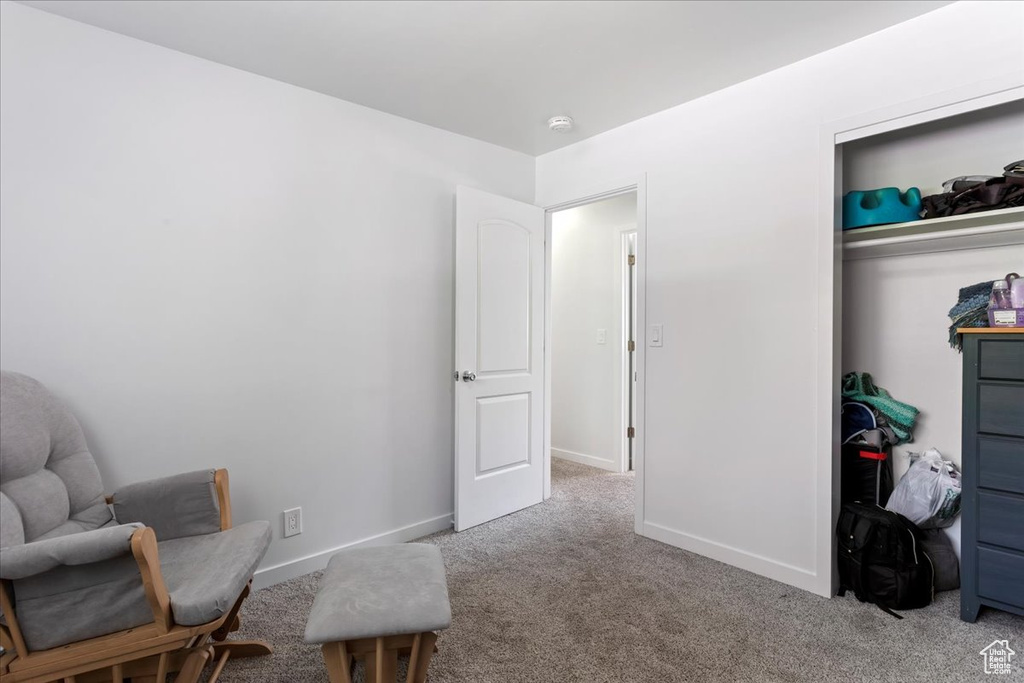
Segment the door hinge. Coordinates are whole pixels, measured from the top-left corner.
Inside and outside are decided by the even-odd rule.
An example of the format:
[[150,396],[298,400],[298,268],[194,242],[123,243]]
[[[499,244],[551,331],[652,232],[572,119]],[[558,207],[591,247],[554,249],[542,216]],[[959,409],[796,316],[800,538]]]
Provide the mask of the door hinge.
[[635,255],[629,255],[628,258],[628,265],[632,266],[636,264],[636,259]]
[[630,352],[634,352],[635,350],[635,341],[631,339],[628,343],[628,351]]
[[627,438],[635,438],[635,428],[633,427],[628,427],[627,432]]

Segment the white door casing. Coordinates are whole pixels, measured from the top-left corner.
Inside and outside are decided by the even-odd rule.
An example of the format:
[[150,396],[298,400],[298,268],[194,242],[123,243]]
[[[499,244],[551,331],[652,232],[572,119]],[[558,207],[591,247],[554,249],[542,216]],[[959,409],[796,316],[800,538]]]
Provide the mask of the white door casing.
[[544,315],[545,215],[541,208],[459,185],[456,194],[456,273],[455,388],[455,530],[460,531],[542,502],[545,460],[543,456],[544,400]]

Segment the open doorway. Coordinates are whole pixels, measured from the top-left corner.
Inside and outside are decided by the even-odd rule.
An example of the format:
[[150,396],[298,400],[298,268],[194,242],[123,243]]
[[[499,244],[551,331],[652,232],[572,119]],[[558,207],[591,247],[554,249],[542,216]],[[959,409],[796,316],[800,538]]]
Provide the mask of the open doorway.
[[[581,194],[543,208],[464,186],[457,186],[455,232],[455,362],[450,376],[455,385],[454,402],[455,529],[459,531],[535,505],[551,496],[552,315],[551,302],[553,223],[556,213],[624,195],[632,197],[632,213],[624,212],[613,236],[620,249],[610,281],[611,296],[619,302],[609,318],[620,325],[605,322],[594,328],[594,344],[601,329],[605,344],[628,346],[632,357],[613,353],[610,371],[619,370],[615,402],[607,413],[623,446],[606,458],[618,472],[634,467],[634,521],[636,533],[643,533],[644,485],[644,394],[646,178],[642,176],[630,183]],[[652,327],[651,345],[660,345],[660,330]],[[628,280],[623,279],[625,267],[634,269]],[[636,430],[628,431],[631,419]]]
[[550,272],[550,427],[551,456],[616,472],[633,470],[637,407],[636,323],[637,315],[637,191],[631,191],[551,213]]

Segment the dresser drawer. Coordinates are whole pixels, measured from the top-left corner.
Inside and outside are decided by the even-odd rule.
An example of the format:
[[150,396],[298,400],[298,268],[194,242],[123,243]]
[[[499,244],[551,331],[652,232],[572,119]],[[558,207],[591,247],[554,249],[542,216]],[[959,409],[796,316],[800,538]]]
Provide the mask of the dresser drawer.
[[[1024,440],[980,436],[978,440],[978,485],[982,487],[1014,492],[1024,494]],[[1024,526],[1024,519],[1020,522]]]
[[987,548],[978,548],[978,592],[980,596],[1019,607],[1024,607],[1024,555],[1010,552]]
[[1024,384],[989,384],[981,383],[978,388],[978,423],[980,432],[1012,436],[1024,436]]
[[1024,551],[1024,497],[985,491],[978,491],[978,537],[981,542]]
[[981,340],[979,346],[979,378],[984,379],[1011,380],[1024,380],[1024,341],[1006,339],[1008,340]]

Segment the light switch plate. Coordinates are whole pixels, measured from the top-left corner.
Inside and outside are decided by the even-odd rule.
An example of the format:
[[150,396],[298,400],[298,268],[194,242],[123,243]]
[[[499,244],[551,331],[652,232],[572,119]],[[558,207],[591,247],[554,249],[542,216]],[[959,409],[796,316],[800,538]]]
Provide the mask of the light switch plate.
[[657,325],[651,325],[649,329],[649,335],[648,344],[652,347],[663,347],[663,325],[659,324]]
[[597,329],[597,344],[601,345],[606,344],[607,336],[607,329]]

